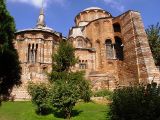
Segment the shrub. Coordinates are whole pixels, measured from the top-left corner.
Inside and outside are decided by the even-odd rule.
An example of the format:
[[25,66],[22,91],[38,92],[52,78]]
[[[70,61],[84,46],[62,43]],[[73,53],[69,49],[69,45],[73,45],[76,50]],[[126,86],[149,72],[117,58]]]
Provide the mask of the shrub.
[[61,113],[61,116],[64,116],[64,118],[70,119],[72,111],[73,108],[79,99],[80,98],[79,89],[78,91],[77,86],[73,85],[70,84],[72,83],[61,81],[57,83],[56,82],[51,92],[52,98],[52,103],[54,108],[56,108],[56,111]]
[[36,111],[37,113],[41,115],[47,114],[49,114],[47,113],[51,111],[50,102],[49,90],[48,85],[40,83],[40,84],[29,83],[28,87],[28,91],[32,98],[33,105],[34,104],[37,106]]
[[63,72],[58,75],[56,81],[54,82],[54,86],[50,94],[52,95],[52,103],[54,107],[55,108],[66,118],[70,119],[73,107],[74,107],[77,102],[80,98],[84,100],[86,102],[88,102],[90,99],[91,94],[90,93],[89,83],[85,80],[83,76],[83,72]]
[[159,90],[156,86],[155,83],[151,83],[153,84],[150,84],[146,87],[142,86],[134,87],[127,87],[120,89],[115,90],[114,94],[113,95],[113,101],[110,107],[110,113],[111,120],[159,120],[160,118],[160,101]]
[[89,83],[85,80],[84,76],[84,72],[74,71],[76,72],[71,71],[71,68],[76,64],[78,59],[75,56],[75,52],[74,54],[75,49],[69,42],[65,41],[60,41],[59,47],[57,51],[58,52],[54,54],[52,58],[53,61],[52,66],[52,70],[50,74],[49,75],[49,82],[53,85],[54,85],[52,92],[51,90],[52,98],[52,103],[54,107],[55,108],[63,114],[65,118],[70,119],[72,110],[76,103],[81,97],[85,102],[90,100],[90,90]]
[[113,94],[113,92],[106,89],[104,89],[94,92],[93,96],[94,95],[96,97],[106,97],[107,99],[111,99]]
[[81,81],[80,87],[80,91],[81,95],[80,93],[81,97],[79,98],[83,99],[84,102],[90,102],[91,99],[90,99],[92,95],[92,91],[91,91],[89,82],[88,81],[84,79],[84,80]]

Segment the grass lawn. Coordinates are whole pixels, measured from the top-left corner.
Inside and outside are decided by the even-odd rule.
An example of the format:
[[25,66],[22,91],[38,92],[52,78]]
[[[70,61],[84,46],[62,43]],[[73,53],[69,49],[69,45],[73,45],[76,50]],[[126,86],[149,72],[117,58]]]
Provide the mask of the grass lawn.
[[[56,117],[52,114],[44,116],[40,116],[36,115],[34,105],[33,106],[31,102],[6,102],[5,104],[4,102],[0,108],[0,120],[63,120],[63,118],[58,118]],[[74,110],[76,110],[78,111],[78,115],[74,116],[71,120],[106,120],[106,112],[108,109],[109,108],[105,105],[98,104],[92,103],[80,103],[78,104],[77,104]]]

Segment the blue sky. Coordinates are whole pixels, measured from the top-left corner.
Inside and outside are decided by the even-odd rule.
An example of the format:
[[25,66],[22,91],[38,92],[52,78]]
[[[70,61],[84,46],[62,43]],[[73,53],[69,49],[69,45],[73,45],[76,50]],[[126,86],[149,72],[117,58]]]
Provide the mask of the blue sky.
[[[69,27],[70,29],[73,25],[74,27],[74,19],[77,14],[84,9],[88,7],[95,6],[100,7],[105,10],[109,12],[114,16],[117,16],[128,10],[136,10],[140,11],[144,22],[145,27],[146,27],[152,24],[157,24],[155,23],[160,22],[160,9],[159,4],[160,6],[160,0],[44,0],[45,13],[46,17],[46,22],[47,26],[52,28],[58,32],[59,32],[63,33],[64,37],[68,35]],[[17,29],[19,30],[29,28],[34,28],[36,24],[37,20],[39,14],[42,1],[43,0],[7,0],[7,7],[11,14],[15,19]]]

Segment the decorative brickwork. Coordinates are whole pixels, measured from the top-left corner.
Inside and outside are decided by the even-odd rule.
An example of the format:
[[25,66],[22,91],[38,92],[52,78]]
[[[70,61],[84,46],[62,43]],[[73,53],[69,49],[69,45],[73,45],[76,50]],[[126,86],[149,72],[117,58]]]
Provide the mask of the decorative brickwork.
[[[76,49],[76,54],[79,58],[88,59],[87,55],[88,56],[92,56],[92,69],[86,69],[88,79],[90,79],[94,90],[105,88],[112,89],[116,87],[126,86],[138,84],[145,84],[150,82],[153,80],[159,83],[159,73],[154,63],[143,24],[140,13],[136,11],[128,11],[119,16],[114,17],[109,13],[99,8],[92,7],[84,10],[77,15],[75,21],[76,27],[73,27],[70,31],[69,37],[71,40],[75,48],[77,48],[76,39],[78,37],[83,37],[84,42],[86,40],[92,45],[88,48],[96,51],[88,53],[86,51],[87,46],[81,49]],[[81,28],[81,30],[79,33],[74,31]],[[80,24],[85,22],[85,25]]]

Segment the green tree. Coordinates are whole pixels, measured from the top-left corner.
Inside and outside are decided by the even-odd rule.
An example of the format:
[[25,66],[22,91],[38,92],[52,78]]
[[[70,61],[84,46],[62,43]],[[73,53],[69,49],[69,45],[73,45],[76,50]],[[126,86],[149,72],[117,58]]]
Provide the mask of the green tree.
[[50,93],[49,95],[50,91],[49,93],[50,88],[49,90],[50,86],[49,85],[42,83],[38,83],[40,84],[30,82],[28,85],[28,91],[29,93],[32,97],[32,102],[35,106],[36,104],[36,113],[42,115],[48,114],[52,111],[52,107],[49,106],[51,106],[50,101]]
[[18,54],[15,48],[14,47],[14,42],[13,44],[15,29],[15,25],[13,17],[12,18],[6,8],[6,5],[5,0],[0,0],[0,96],[1,100],[3,97],[9,96],[11,92],[13,87],[16,85],[20,85],[21,81],[20,82],[21,70],[20,63],[18,58]]
[[72,72],[70,69],[76,64],[77,60],[74,53],[75,50],[69,42],[65,41],[61,41],[57,53],[53,55],[53,60],[52,71],[49,76],[50,78],[50,83],[54,86],[52,90],[52,103],[55,108],[62,113],[63,113],[64,117],[70,119],[72,110],[75,105],[80,98],[82,98],[86,101],[90,100],[90,90],[89,83],[85,80],[84,76],[84,72]]
[[153,84],[148,84],[148,86],[142,86],[130,87],[126,87],[119,89],[115,90],[113,94],[112,102],[110,108],[110,119],[113,120],[159,120],[160,118],[160,110],[159,112],[160,106],[160,98],[159,94],[160,94],[159,88],[158,88],[156,83],[151,83]]
[[159,66],[160,66],[160,26],[158,22],[156,25],[152,25],[147,28],[146,31],[148,37],[149,43],[153,56],[154,60],[155,60],[155,64]]

